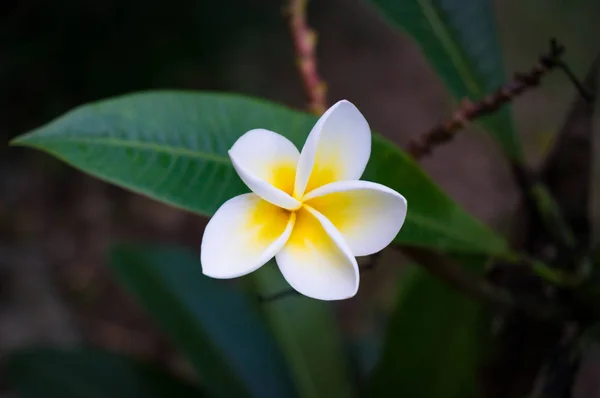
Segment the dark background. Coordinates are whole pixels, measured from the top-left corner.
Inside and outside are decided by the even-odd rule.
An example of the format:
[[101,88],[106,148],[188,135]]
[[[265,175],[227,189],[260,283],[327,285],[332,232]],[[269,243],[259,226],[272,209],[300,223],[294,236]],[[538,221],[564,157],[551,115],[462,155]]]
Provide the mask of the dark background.
[[[297,70],[283,2],[272,0],[251,1],[153,0],[24,0],[3,2],[0,6],[0,135],[4,142],[61,114],[79,104],[139,90],[173,88],[234,91],[268,98],[302,109],[306,101]],[[205,220],[94,180],[43,154],[0,144],[0,366],[8,349],[41,342],[64,344],[81,342],[133,354],[186,370],[161,334],[114,281],[104,265],[107,245],[120,240],[180,242],[198,248]],[[409,37],[388,27],[365,0],[312,0],[308,19],[319,35],[318,53],[320,70],[329,87],[329,102],[344,98],[356,103],[373,128],[401,145],[444,118],[454,106],[441,83]],[[497,18],[507,71],[527,70],[546,48],[549,36],[557,36],[567,47],[566,59],[577,74],[582,75],[598,50],[600,2],[591,0],[496,0]],[[519,201],[508,167],[494,143],[479,131],[469,130],[421,162],[439,184],[471,212],[504,233],[509,233]],[[565,77],[556,72],[543,81],[542,87],[516,100],[515,115],[530,162],[535,166],[547,150],[575,92]],[[339,312],[343,326],[357,338],[368,335],[390,309],[394,283],[389,275],[395,273],[399,255],[387,253],[377,270],[365,277],[359,296],[340,305]]]

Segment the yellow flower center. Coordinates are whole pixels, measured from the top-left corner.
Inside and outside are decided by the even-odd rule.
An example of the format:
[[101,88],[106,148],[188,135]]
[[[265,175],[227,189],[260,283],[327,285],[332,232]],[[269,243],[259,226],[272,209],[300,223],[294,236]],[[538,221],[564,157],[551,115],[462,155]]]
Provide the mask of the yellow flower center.
[[[294,189],[297,165],[293,163],[281,163],[273,166],[267,181],[277,188],[298,200],[301,204],[297,209],[291,210],[284,209],[262,200],[260,205],[256,206],[248,221],[254,228],[255,234],[258,239],[265,242],[273,240],[282,233],[288,220],[295,214],[295,224],[290,243],[296,246],[302,246],[310,242],[330,241],[320,236],[325,233],[319,222],[305,209],[307,205],[318,211],[329,210],[336,205],[328,199],[329,195],[304,201],[305,194],[317,188],[335,181],[339,178],[336,157],[329,156],[325,157],[317,155],[306,188],[302,193],[294,195]],[[347,214],[343,209],[333,209],[336,219],[342,218]]]
[[296,174],[296,164],[282,164],[273,168],[269,181],[272,185],[286,193],[293,195],[294,186]]

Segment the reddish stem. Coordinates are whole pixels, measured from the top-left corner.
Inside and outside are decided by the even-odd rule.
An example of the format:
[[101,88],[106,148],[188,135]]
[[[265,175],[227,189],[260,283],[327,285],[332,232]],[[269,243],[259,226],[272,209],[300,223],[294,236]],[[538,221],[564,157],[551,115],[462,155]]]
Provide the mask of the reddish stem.
[[326,86],[318,74],[315,50],[316,42],[316,33],[307,25],[306,16],[307,0],[290,0],[290,27],[295,46],[299,71],[309,98],[309,110],[313,113],[319,115],[325,112],[327,104],[326,97]]
[[514,98],[531,88],[538,86],[541,78],[546,75],[549,71],[558,67],[566,68],[560,59],[566,49],[552,40],[549,53],[539,57],[539,61],[528,73],[516,73],[511,81],[491,94],[476,102],[472,102],[468,99],[464,99],[459,108],[450,119],[443,123],[435,126],[430,130],[408,144],[407,152],[417,159],[429,154],[435,147],[449,141],[471,121],[483,116],[491,114],[507,103],[511,102]]

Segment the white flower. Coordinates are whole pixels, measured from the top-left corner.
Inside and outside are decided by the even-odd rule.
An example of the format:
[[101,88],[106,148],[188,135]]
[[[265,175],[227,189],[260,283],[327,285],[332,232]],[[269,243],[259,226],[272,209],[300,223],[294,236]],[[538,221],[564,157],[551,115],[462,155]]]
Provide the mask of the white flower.
[[256,270],[274,257],[284,277],[294,289],[307,296],[323,300],[338,300],[355,296],[359,285],[359,271],[355,256],[370,255],[383,249],[395,238],[404,222],[407,209],[405,197],[381,184],[359,180],[369,160],[371,148],[371,133],[368,123],[356,107],[343,99],[323,114],[311,131],[301,152],[286,138],[276,133],[262,129],[251,130],[238,139],[229,152],[234,167],[242,180],[253,191],[230,199],[221,206],[206,227],[201,247],[201,261],[204,274],[216,278],[235,278]]

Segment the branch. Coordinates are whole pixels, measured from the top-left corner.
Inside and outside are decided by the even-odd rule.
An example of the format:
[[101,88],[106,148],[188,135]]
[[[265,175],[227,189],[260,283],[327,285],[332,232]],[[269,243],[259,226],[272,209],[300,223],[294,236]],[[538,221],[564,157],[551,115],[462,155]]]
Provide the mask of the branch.
[[[569,319],[572,315],[567,309],[553,302],[532,296],[515,296],[508,290],[493,284],[482,277],[465,271],[460,265],[444,256],[422,248],[402,246],[401,251],[415,261],[428,272],[454,288],[462,292],[473,299],[479,300],[498,309],[505,310],[515,310],[536,319],[545,320]],[[259,303],[268,303],[292,296],[300,296],[298,292],[290,288],[267,296],[258,296]],[[360,268],[361,274],[373,269],[382,251],[371,256],[371,261]]]
[[[555,68],[561,68],[571,77],[570,71],[562,61],[561,57],[565,51],[564,46],[560,45],[553,39],[550,43],[550,49],[548,53],[540,56],[537,64],[528,73],[516,73],[511,81],[483,99],[474,103],[467,99],[463,100],[462,104],[449,120],[436,126],[408,144],[407,152],[417,159],[429,154],[433,148],[449,141],[470,122],[478,118],[491,114],[527,90],[538,86],[542,77]],[[576,86],[581,88],[577,81]]]
[[568,319],[573,316],[568,310],[557,303],[532,296],[515,296],[513,292],[493,284],[482,277],[465,271],[460,265],[445,256],[421,248],[411,247],[401,247],[402,251],[409,257],[414,260],[431,274],[458,290],[476,299],[502,310],[515,310],[536,319],[548,320]]
[[309,110],[313,113],[319,115],[325,112],[327,106],[326,95],[326,86],[318,74],[315,50],[316,42],[316,33],[307,25],[306,18],[306,10],[308,0],[290,0],[290,26],[292,35],[294,42],[299,71],[309,98]]

